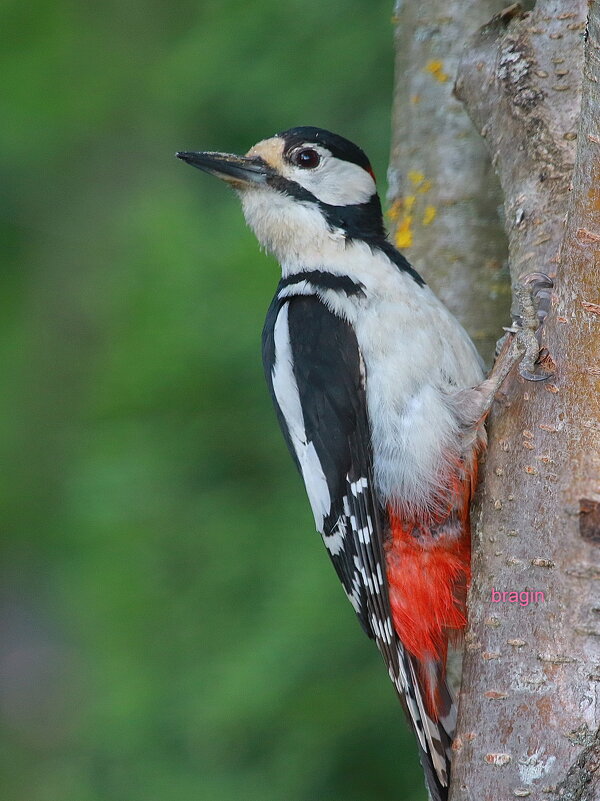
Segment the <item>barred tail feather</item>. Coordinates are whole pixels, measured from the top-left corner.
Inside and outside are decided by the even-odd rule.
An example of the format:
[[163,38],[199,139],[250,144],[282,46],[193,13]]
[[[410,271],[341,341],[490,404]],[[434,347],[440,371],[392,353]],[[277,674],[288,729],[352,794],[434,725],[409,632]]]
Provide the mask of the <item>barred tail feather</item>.
[[[389,593],[382,532],[382,516],[371,491],[372,477],[359,473],[360,463],[364,458],[365,438],[359,436],[353,444],[353,452],[359,455],[358,463],[352,465],[346,480],[346,494],[344,500],[349,525],[353,533],[355,567],[365,587],[366,612],[371,633],[388,667],[388,671],[417,739],[420,757],[432,801],[447,801],[450,772],[451,745],[453,734],[453,701],[443,676],[443,663],[433,662],[432,669],[426,676],[416,658],[409,654],[392,623],[392,611],[389,606]],[[435,696],[438,716],[428,712],[429,696]],[[433,686],[438,688],[434,693],[428,688]]]
[[[424,682],[423,664],[410,655],[406,655],[409,677],[424,734],[425,746],[419,741],[420,760],[425,774],[427,788],[432,801],[447,801],[450,778],[452,752],[451,748],[456,724],[456,706],[451,692],[445,680],[443,663],[437,662],[427,666],[428,675]],[[435,682],[435,694],[437,703],[435,719],[427,710],[426,696],[431,694],[431,682]]]

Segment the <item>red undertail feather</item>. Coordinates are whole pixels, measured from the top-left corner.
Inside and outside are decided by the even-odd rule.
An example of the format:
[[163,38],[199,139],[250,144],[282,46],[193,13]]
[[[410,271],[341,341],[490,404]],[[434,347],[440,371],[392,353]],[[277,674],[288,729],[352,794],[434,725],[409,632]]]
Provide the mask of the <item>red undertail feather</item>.
[[466,470],[464,463],[455,460],[451,475],[444,483],[442,511],[432,514],[412,513],[408,509],[397,512],[389,506],[390,536],[385,545],[387,574],[392,615],[395,629],[404,646],[415,659],[427,711],[433,720],[437,720],[440,712],[440,684],[444,679],[448,642],[458,640],[467,623],[466,596],[470,578],[470,531],[469,514],[471,498],[476,484],[477,462],[475,457]]

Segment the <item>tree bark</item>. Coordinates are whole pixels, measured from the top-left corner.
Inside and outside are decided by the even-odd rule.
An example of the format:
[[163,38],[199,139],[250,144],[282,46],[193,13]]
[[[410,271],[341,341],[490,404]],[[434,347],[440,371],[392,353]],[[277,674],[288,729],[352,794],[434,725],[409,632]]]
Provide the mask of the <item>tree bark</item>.
[[[600,2],[596,0],[539,0],[531,14],[512,6],[478,31],[467,46],[455,90],[488,144],[503,190],[512,279],[539,270],[556,276],[552,304],[541,335],[549,354],[541,366],[554,374],[545,383],[527,383],[512,371],[489,423],[489,446],[475,515],[473,579],[469,600],[469,620],[453,774],[451,801],[492,801],[513,798],[600,799],[597,683],[600,679],[600,602],[598,598],[600,523]],[[495,593],[522,593],[514,603],[508,595],[491,597]]]
[[495,343],[508,319],[510,288],[506,266],[507,251],[506,238],[498,213],[501,202],[501,193],[484,144],[452,90],[463,45],[469,35],[505,6],[505,0],[432,0],[416,3],[397,0],[395,10],[396,78],[393,115],[391,160],[389,174],[389,199],[396,243],[444,302],[466,327],[487,363],[491,363]]

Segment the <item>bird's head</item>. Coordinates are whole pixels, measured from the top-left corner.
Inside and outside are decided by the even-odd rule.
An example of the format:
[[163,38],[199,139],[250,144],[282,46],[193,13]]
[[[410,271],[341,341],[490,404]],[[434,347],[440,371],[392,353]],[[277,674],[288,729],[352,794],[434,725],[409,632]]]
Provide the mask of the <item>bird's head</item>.
[[240,195],[246,220],[263,246],[272,251],[283,264],[311,260],[311,254],[321,250],[321,259],[324,250],[349,239],[376,242],[385,238],[381,207],[376,188],[375,178],[367,156],[359,147],[340,136],[316,127],[296,127],[259,142],[244,156],[215,152],[181,152],[176,155],[184,161],[229,183]]

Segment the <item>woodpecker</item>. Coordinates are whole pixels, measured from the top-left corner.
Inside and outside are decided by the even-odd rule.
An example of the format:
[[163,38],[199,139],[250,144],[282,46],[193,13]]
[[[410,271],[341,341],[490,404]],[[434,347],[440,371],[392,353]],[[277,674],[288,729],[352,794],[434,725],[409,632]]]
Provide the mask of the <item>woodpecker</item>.
[[486,442],[484,423],[494,393],[524,348],[515,345],[496,372],[485,381],[482,361],[466,331],[387,238],[373,170],[363,150],[343,137],[317,127],[296,127],[259,142],[244,156],[213,152],[179,152],[178,158],[229,183],[239,195],[246,221],[263,247],[275,254],[283,273],[266,318],[262,340],[265,375],[285,441],[304,482],[316,525],[340,580],[366,634],[375,641],[415,734],[431,800],[447,800],[456,711],[445,673],[448,644],[458,639],[466,624],[466,594],[470,578],[470,504],[477,477],[477,466]]

